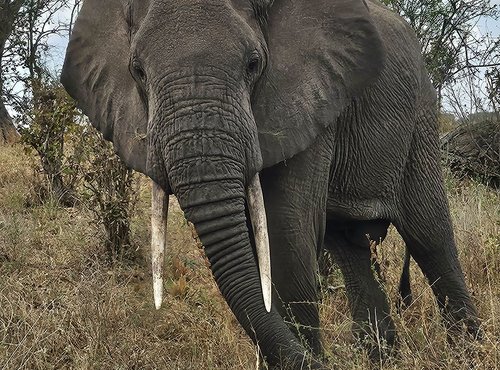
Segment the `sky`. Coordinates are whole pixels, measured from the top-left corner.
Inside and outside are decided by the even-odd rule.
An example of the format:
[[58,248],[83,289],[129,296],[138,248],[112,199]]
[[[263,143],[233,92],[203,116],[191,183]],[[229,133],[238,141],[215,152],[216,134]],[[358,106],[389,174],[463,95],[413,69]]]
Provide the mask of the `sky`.
[[[59,73],[62,67],[64,60],[65,49],[66,49],[68,42],[68,37],[63,37],[56,35],[52,35],[48,41],[50,48],[46,58],[46,62],[49,70],[57,74]],[[500,37],[500,20],[492,20],[494,19],[483,18],[477,23],[475,30],[479,35],[484,35],[489,34],[491,37],[496,38]],[[68,21],[71,15],[69,8],[59,14],[59,19],[62,21]],[[500,0],[491,0],[490,4],[500,6]],[[447,111],[452,111],[451,106],[447,106],[445,101],[444,108]]]
[[[68,42],[68,38],[54,35],[49,38],[49,45],[52,47],[47,62],[51,70],[57,71],[61,69],[64,59],[64,55]],[[500,20],[496,20],[484,18],[477,24],[477,32],[483,35],[489,33],[494,38],[500,37]],[[70,11],[68,10],[60,14],[60,19],[67,21],[70,17]],[[500,0],[491,0],[490,4],[500,6]]]
[[[488,31],[492,33],[494,37],[500,37],[500,20],[483,19],[478,25],[480,29],[484,32],[488,32]],[[500,0],[490,0],[491,5],[496,5],[500,8]]]

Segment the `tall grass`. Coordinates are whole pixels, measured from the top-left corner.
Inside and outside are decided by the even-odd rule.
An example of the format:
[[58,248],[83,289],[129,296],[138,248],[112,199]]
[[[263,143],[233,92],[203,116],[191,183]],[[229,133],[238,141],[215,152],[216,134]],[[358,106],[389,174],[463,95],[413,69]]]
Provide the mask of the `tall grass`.
[[[193,233],[173,199],[168,227],[169,247],[166,276],[166,295],[162,310],[154,311],[149,262],[149,183],[143,179],[137,215],[132,221],[132,240],[143,256],[138,265],[120,265],[111,269],[105,258],[104,231],[94,226],[90,212],[83,209],[61,208],[57,204],[31,202],[33,176],[29,165],[32,159],[23,154],[21,148],[0,148],[0,369],[256,369],[256,351],[221,298],[211,276],[207,262]],[[459,183],[449,177],[447,183],[460,257],[466,277],[484,323],[485,339],[482,343],[449,346],[430,288],[417,267],[412,265],[412,283],[414,303],[400,315],[394,312],[399,338],[399,354],[384,364],[370,364],[366,353],[352,342],[350,332],[351,321],[341,275],[336,270],[329,276],[329,285],[341,287],[325,293],[320,306],[325,347],[331,368],[350,369],[382,368],[387,369],[499,369],[500,362],[500,194],[475,183]],[[393,229],[379,250],[384,286],[395,307],[397,287],[403,256],[403,242]]]

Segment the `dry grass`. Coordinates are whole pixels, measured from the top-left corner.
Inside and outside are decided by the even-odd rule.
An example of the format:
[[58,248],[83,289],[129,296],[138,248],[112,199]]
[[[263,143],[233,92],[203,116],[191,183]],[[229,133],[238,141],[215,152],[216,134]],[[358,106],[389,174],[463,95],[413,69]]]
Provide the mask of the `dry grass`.
[[[256,351],[220,297],[199,247],[181,212],[176,208],[169,219],[170,267],[167,272],[166,295],[163,308],[157,312],[153,308],[148,251],[149,229],[149,189],[144,185],[137,213],[133,221],[133,241],[143,258],[134,265],[117,266],[112,269],[105,262],[102,230],[95,229],[90,222],[90,212],[83,209],[63,209],[50,204],[26,206],[33,193],[30,160],[19,148],[0,148],[0,369],[47,369],[58,368],[89,369],[255,369]],[[449,179],[450,200],[463,267],[484,323],[486,338],[483,343],[452,348],[448,345],[430,289],[416,266],[412,266],[412,284],[415,301],[401,316],[394,314],[400,337],[399,355],[380,367],[387,369],[499,369],[500,363],[500,195],[474,183],[461,184]],[[366,354],[350,342],[350,320],[345,292],[339,289],[332,293],[325,293],[321,308],[325,344],[331,365],[343,369],[364,369],[378,367],[369,363]],[[403,251],[401,239],[392,229],[379,254],[383,267],[384,283],[390,297],[395,301]],[[331,285],[342,285],[342,279],[338,273],[329,277]]]

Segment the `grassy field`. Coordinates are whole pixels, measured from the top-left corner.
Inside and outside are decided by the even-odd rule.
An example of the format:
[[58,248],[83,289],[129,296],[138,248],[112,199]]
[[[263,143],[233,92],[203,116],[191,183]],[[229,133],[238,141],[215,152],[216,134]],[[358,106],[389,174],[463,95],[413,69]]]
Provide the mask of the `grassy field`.
[[[133,222],[133,240],[138,256],[137,261],[111,268],[104,259],[103,232],[91,223],[91,212],[83,207],[61,208],[53,204],[38,204],[34,195],[32,161],[21,148],[0,148],[0,369],[256,369],[256,351],[219,295],[197,240],[173,199],[169,221],[169,246],[166,285],[167,292],[162,310],[154,311],[149,262],[149,189],[145,179]],[[324,293],[321,309],[324,342],[332,368],[345,369],[381,368],[386,369],[500,369],[500,194],[475,183],[460,183],[450,178],[447,182],[458,247],[466,278],[484,323],[485,339],[480,343],[449,347],[430,289],[416,266],[412,264],[412,284],[415,303],[401,315],[394,314],[401,342],[398,355],[383,364],[370,364],[365,353],[352,343],[350,332],[351,323],[345,292],[342,288]],[[397,295],[397,285],[402,264],[403,243],[395,231],[391,230],[390,235],[379,249],[379,256],[383,269],[383,284],[393,302],[394,312]],[[337,271],[327,278],[329,285],[342,286],[342,277]]]

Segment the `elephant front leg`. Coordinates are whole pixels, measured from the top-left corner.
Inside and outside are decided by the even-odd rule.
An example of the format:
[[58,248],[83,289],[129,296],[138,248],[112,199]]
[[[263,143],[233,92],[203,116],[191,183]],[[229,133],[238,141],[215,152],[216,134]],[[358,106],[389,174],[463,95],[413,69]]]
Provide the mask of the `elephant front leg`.
[[380,277],[380,268],[378,262],[373,257],[372,247],[384,239],[387,232],[388,222],[384,220],[360,221],[339,224],[335,221],[328,220],[325,238],[325,248],[330,251],[334,260],[343,274],[351,313],[353,318],[353,334],[368,349],[370,357],[374,360],[378,360],[389,352],[395,343],[396,336],[394,323],[390,315],[390,310],[386,294],[381,286]]
[[318,269],[317,257],[323,241],[325,226],[325,214],[329,164],[328,156],[317,156],[318,152],[305,151],[285,163],[263,171],[261,180],[263,185],[270,236],[273,286],[274,286],[273,302],[283,318],[302,343],[316,355],[322,355],[322,347],[320,338],[318,302],[319,298]]

